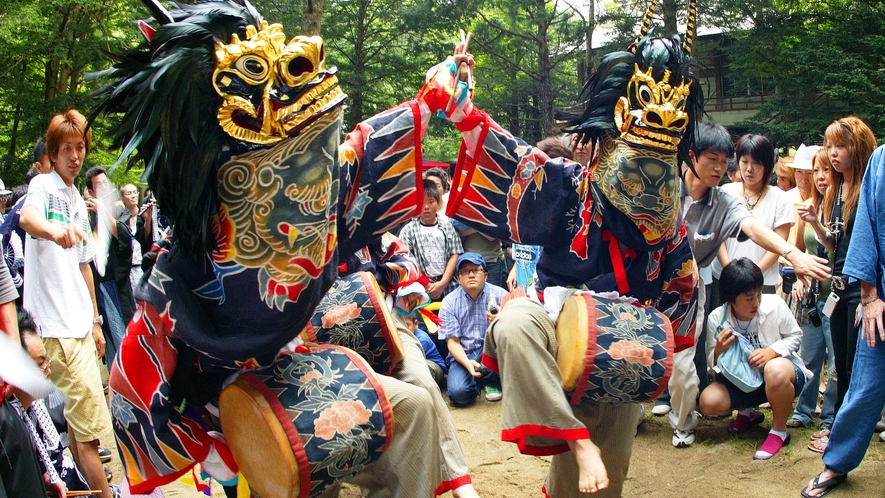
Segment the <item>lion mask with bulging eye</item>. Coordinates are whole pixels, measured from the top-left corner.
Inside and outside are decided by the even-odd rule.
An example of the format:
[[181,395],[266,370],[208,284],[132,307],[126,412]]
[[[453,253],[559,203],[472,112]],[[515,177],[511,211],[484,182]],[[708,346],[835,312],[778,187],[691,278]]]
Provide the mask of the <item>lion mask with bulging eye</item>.
[[215,1],[178,5],[175,11],[156,10],[157,28],[139,23],[148,44],[125,54],[114,68],[98,75],[117,79],[100,93],[106,97],[96,112],[122,112],[122,124],[115,129],[115,146],[122,148],[121,160],[144,161],[146,178],[163,212],[174,227],[177,247],[198,261],[209,257],[218,277],[217,285],[198,290],[206,297],[225,300],[224,279],[252,268],[257,274],[256,284],[268,308],[283,310],[287,303],[297,302],[308,287],[328,287],[323,271],[333,260],[337,232],[338,156],[342,105],[346,96],[339,87],[334,68],[326,68],[323,39],[298,35],[288,41],[280,24],[267,24],[247,1]]
[[689,121],[685,109],[692,81],[671,85],[670,80],[671,72],[666,70],[660,81],[656,80],[652,74],[653,67],[644,72],[636,64],[634,74],[628,84],[627,96],[621,97],[616,105],[614,119],[623,139],[636,145],[667,150],[675,152]]
[[218,112],[218,120],[225,132],[236,138],[252,143],[272,144],[295,134],[323,114],[343,102],[345,96],[338,86],[334,67],[326,71],[323,40],[319,37],[296,36],[286,44],[282,27],[278,24],[268,25],[265,21],[258,30],[252,25],[246,27],[246,39],[241,41],[235,33],[230,44],[216,43],[217,66],[213,76],[214,89],[225,99]]
[[573,118],[571,126],[565,130],[577,134],[581,142],[590,144],[594,154],[592,178],[599,187],[600,193],[617,209],[628,216],[640,231],[649,247],[655,247],[670,239],[678,228],[680,195],[679,166],[682,161],[691,164],[687,154],[693,141],[697,121],[702,113],[702,93],[691,71],[687,48],[678,37],[668,38],[641,38],[630,51],[611,53],[602,58],[598,71],[583,87],[589,103],[582,116]]

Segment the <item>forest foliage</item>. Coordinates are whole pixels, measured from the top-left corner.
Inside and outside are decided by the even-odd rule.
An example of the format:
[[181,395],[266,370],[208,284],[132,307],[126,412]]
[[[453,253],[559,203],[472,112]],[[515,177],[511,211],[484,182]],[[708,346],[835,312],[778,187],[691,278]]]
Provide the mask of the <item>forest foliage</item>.
[[[341,84],[348,96],[345,127],[414,96],[423,82],[425,71],[451,51],[460,29],[472,32],[471,52],[477,57],[475,102],[506,128],[531,143],[555,132],[554,110],[581,110],[581,82],[603,54],[629,46],[650,0],[256,0],[252,1],[270,22],[281,22],[289,36],[318,30],[327,43],[327,63],[338,67]],[[881,138],[885,132],[885,4],[872,0],[699,0],[699,32],[719,35],[702,37],[695,43],[700,65],[714,55],[727,63],[723,79],[731,91],[766,97],[756,116],[741,124],[741,128],[767,134],[780,147],[820,141],[822,131],[833,119],[853,113],[863,118]],[[7,186],[21,183],[32,161],[31,150],[52,115],[74,106],[87,114],[96,103],[91,93],[103,83],[88,78],[88,74],[112,66],[112,55],[141,42],[134,21],[150,15],[137,0],[8,0],[0,5],[0,139],[0,174]],[[449,161],[458,153],[459,139],[454,128],[434,118],[425,140],[424,158]],[[665,36],[684,30],[687,0],[662,0],[652,36]],[[108,150],[107,131],[115,125],[112,116],[94,123],[95,147],[85,166],[114,164],[118,151]],[[139,172],[114,172],[112,180],[137,179]]]

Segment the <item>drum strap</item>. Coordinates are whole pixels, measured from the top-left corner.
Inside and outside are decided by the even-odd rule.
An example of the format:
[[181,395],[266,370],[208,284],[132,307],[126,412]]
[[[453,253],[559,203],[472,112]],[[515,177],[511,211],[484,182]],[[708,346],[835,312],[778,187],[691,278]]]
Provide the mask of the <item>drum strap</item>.
[[[613,267],[619,294],[624,295],[628,295],[630,291],[629,282],[627,278],[623,257],[619,243],[610,230],[603,230],[602,239],[609,242],[609,251],[610,257]],[[628,249],[626,256],[631,259],[635,258],[635,251]]]

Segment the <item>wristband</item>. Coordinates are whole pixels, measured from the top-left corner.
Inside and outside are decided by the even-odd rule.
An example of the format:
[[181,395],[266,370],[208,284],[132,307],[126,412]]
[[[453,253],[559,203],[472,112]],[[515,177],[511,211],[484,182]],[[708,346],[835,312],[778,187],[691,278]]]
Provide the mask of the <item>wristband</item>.
[[864,306],[866,306],[880,299],[878,296],[873,296],[866,300],[861,303]]
[[787,259],[788,254],[789,254],[796,248],[792,246],[782,252],[781,257],[785,259]]

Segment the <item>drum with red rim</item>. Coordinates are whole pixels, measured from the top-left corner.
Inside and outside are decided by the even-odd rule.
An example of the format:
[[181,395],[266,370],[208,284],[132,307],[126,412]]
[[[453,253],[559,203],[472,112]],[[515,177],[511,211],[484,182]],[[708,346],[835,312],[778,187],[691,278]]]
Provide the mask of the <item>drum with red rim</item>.
[[556,336],[558,343],[557,363],[563,378],[563,387],[569,393],[570,403],[577,404],[584,400],[613,403],[640,402],[656,398],[666,388],[672,371],[674,342],[670,320],[655,308],[585,293],[571,296],[565,301],[556,325]]
[[306,342],[340,345],[354,350],[364,358],[377,372],[388,376],[403,358],[403,348],[389,309],[386,304],[384,295],[372,274],[367,272],[357,272],[339,278],[325,295],[315,310],[312,318],[299,337]]
[[389,402],[376,375],[361,357],[346,348],[330,345],[301,346],[296,353],[283,356],[271,367],[263,371],[244,373],[222,391],[219,400],[220,423],[233,457],[255,494],[264,498],[304,498],[318,496],[338,482],[353,476],[380,457],[393,437],[393,416]]

